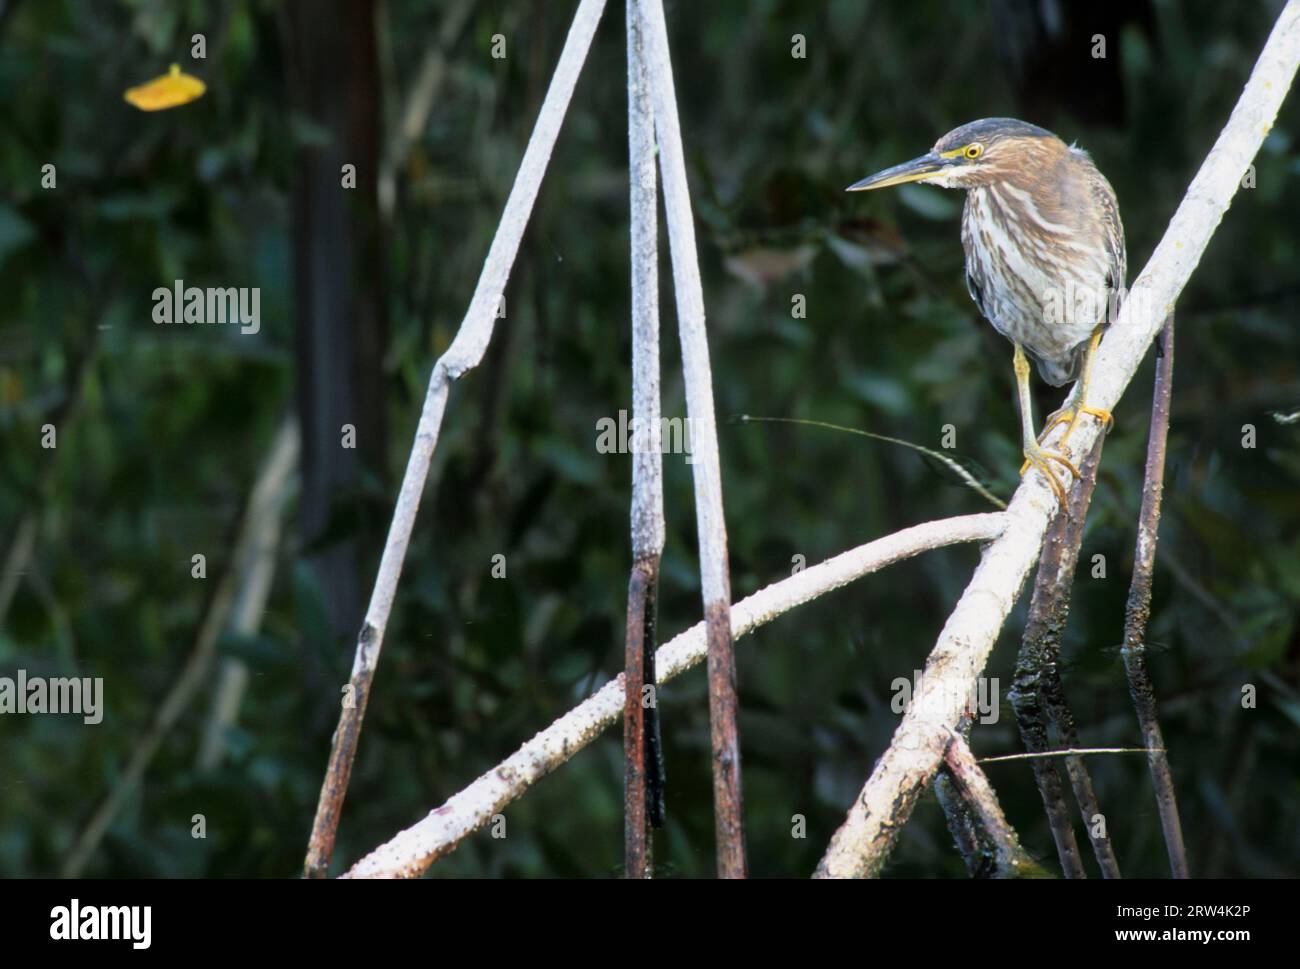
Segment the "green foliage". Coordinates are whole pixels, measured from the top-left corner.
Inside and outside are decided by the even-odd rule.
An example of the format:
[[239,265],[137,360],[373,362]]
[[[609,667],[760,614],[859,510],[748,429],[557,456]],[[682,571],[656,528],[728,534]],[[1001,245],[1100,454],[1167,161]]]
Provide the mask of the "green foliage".
[[[0,34],[0,539],[7,554],[24,513],[36,516],[36,547],[0,629],[0,675],[103,676],[107,713],[98,727],[67,717],[1,717],[0,874],[54,875],[98,800],[114,785],[190,649],[242,504],[282,414],[294,406],[292,207],[296,149],[330,136],[290,109],[278,3],[51,0],[9,5]],[[920,153],[958,122],[1021,113],[1087,147],[1119,195],[1135,277],[1233,106],[1278,4],[1154,3],[1109,40],[1125,103],[1087,124],[1065,104],[1029,117],[1003,45],[1010,28],[979,4],[668,4],[690,182],[699,225],[735,598],[864,541],[928,519],[989,509],[957,476],[908,449],[805,425],[739,422],[740,414],[833,422],[940,450],[943,425],[957,427],[954,457],[1005,497],[1021,461],[1008,345],[977,317],[962,284],[957,195],[921,187],[863,198],[842,191],[862,175]],[[611,2],[577,91],[506,294],[508,310],[483,365],[456,384],[387,636],[340,830],[336,864],[348,864],[433,809],[620,670],[628,562],[629,459],[595,452],[596,421],[630,407],[626,104],[623,5]],[[1177,374],[1149,654],[1195,875],[1296,875],[1300,530],[1300,426],[1268,416],[1300,407],[1298,101],[1294,92],[1178,306]],[[249,665],[249,687],[219,769],[195,766],[212,689],[186,709],[86,871],[115,876],[289,876],[299,871],[353,643],[331,630],[320,584],[292,521],[260,635],[222,638],[220,653]],[[808,874],[897,724],[890,683],[920,667],[979,554],[958,547],[899,564],[762,628],[737,648],[748,846],[755,875]],[[369,588],[379,550],[361,523],[387,520],[431,367],[458,327],[566,32],[572,4],[478,3],[448,50],[444,84],[398,176],[398,203],[384,246],[388,277],[387,465],[374,468],[334,536],[365,535],[362,586]],[[1116,412],[1077,577],[1063,674],[1086,744],[1137,744],[1118,652],[1141,486],[1152,373],[1149,360]],[[622,862],[622,737],[613,729],[506,811],[508,838],[478,832],[432,870],[431,876],[615,876]],[[656,862],[680,878],[714,871],[706,693],[701,670],[662,690],[670,822],[656,837]],[[1157,877],[1167,872],[1143,757],[1089,759],[1124,874]],[[668,525],[659,614],[664,641],[700,619],[690,467],[676,454],[665,459]],[[262,332],[153,325],[151,291],[180,277],[190,284],[262,288]],[[393,0],[384,6],[390,125],[449,4]],[[207,34],[206,96],[179,110],[144,115],[122,102],[122,91],[187,58],[193,32]],[[890,875],[962,876],[938,807],[927,801],[903,833]],[[1028,851],[1056,870],[1030,767],[1016,761],[988,771]],[[664,415],[685,416],[669,274],[662,289]],[[974,730],[978,755],[1021,749],[1004,695],[1000,722]],[[987,673],[1009,685],[1024,605],[1011,618]],[[81,356],[91,359],[53,453],[40,448],[41,427],[70,403]],[[208,555],[208,581],[190,578],[193,553]],[[1258,708],[1241,709],[1242,684],[1259,688]],[[504,61],[487,55],[495,33],[509,39]],[[57,166],[57,189],[39,187],[44,163]],[[194,813],[207,816],[207,839],[189,837]],[[792,34],[806,35],[808,58],[791,58]],[[789,837],[794,814],[807,816],[807,839]],[[807,318],[791,318],[793,294],[807,296]],[[489,574],[496,553],[507,557],[506,579]],[[1039,417],[1060,398],[1039,387]],[[1105,556],[1106,578],[1091,578],[1092,556]]]

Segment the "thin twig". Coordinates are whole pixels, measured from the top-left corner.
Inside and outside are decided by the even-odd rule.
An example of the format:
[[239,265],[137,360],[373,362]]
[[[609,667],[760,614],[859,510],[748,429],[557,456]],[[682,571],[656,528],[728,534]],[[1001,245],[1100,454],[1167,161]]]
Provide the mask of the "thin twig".
[[[817,868],[818,877],[859,877],[881,871],[898,834],[941,761],[950,736],[1001,629],[1038,554],[1056,503],[1041,473],[1030,472],[1017,490],[1006,513],[1007,529],[988,549],[932,650],[922,686]],[[1113,411],[1173,304],[1190,277],[1274,121],[1300,63],[1300,0],[1288,0],[1225,127],[1193,180],[1143,273],[1135,281],[1114,325],[1108,329],[1095,358],[1088,402],[1094,407]],[[1073,439],[1079,453],[1088,453],[1098,431],[1093,421],[1080,426]],[[1059,431],[1044,442],[1050,448],[1061,435]]]
[[1148,761],[1173,878],[1189,878],[1189,869],[1170,767],[1157,714],[1154,690],[1145,662],[1145,632],[1150,613],[1151,592],[1161,508],[1174,359],[1174,317],[1171,312],[1165,324],[1157,357],[1151,421],[1132,580],[1125,610],[1124,644],[1121,650],[1130,689],[1145,746],[1149,748]]
[[1006,510],[1006,502],[995,495],[960,461],[950,455],[903,439],[824,421],[781,417],[765,417],[742,415],[738,418],[742,423],[759,422],[786,423],[824,428],[848,433],[887,443],[900,445],[925,456],[949,469],[961,482],[1000,510]]
[[693,456],[693,473],[703,605],[709,633],[708,677],[718,877],[741,878],[746,876],[735,660],[731,632],[728,557],[710,361],[705,323],[705,311],[665,18],[661,0],[636,0],[644,33],[644,49],[659,145]]
[[629,581],[625,658],[624,750],[625,754],[625,873],[628,878],[648,878],[653,868],[647,822],[662,825],[664,790],[663,764],[658,737],[658,694],[653,682],[658,578],[665,535],[660,427],[660,387],[656,163],[654,151],[654,121],[644,62],[640,23],[633,0],[627,2],[629,154],[630,175],[633,438],[631,524],[633,566]]
[[[362,858],[348,873],[348,877],[416,877],[531,787],[539,779],[567,761],[619,718],[626,695],[621,675],[523,745],[516,753],[476,780],[418,822]],[[793,609],[889,565],[930,550],[966,542],[985,542],[1001,534],[1004,515],[989,513],[951,518],[917,525],[859,546],[768,586],[735,604],[731,611],[732,633],[736,639]],[[660,686],[700,662],[706,655],[705,623],[698,623],[660,648],[656,654],[656,678]]]
[[304,866],[307,877],[324,877],[328,871],[366,706],[412,530],[445,410],[451,383],[480,362],[488,346],[505,286],[571,96],[606,0],[581,0],[465,317],[451,345],[434,366],[365,617],[358,638],[354,661],[319,798]]
[[1148,754],[1152,752],[1149,748],[1115,747],[1085,748],[1074,747],[1033,753],[1023,753],[979,758],[977,763],[986,764],[1009,762],[1032,759],[1059,758],[1130,753],[1139,753]]

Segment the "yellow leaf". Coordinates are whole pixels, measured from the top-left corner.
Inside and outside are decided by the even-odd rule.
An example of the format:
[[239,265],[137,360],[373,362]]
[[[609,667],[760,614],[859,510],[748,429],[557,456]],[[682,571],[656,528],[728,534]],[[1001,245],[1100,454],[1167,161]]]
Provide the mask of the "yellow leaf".
[[181,72],[179,65],[172,64],[169,73],[126,91],[124,96],[127,101],[142,111],[154,111],[166,109],[186,104],[202,96],[206,89],[204,83],[197,78]]

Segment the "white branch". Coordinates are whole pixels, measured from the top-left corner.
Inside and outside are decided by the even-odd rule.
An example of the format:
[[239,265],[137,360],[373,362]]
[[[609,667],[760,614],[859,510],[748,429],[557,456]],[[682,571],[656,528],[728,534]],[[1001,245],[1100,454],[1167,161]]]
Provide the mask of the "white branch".
[[640,8],[644,59],[649,80],[660,155],[689,422],[702,594],[708,641],[708,684],[718,877],[744,878],[747,870],[744,855],[743,806],[734,645],[729,614],[731,599],[726,531],[712,381],[701,279],[662,0],[636,0],[632,7]]
[[632,358],[632,382],[634,429],[631,520],[633,558],[638,562],[662,552],[665,540],[662,479],[657,222],[657,188],[654,145],[654,122],[639,23],[634,20],[634,0],[628,0],[628,30],[629,150],[631,229],[631,300],[633,339]]
[[576,13],[469,306],[454,340],[434,367],[367,612],[366,623],[376,631],[374,657],[365,657],[366,650],[358,648],[353,671],[355,676],[367,663],[373,668],[395,595],[397,584],[444,413],[450,383],[480,363],[492,336],[496,313],[565,114],[606,0],[582,0]]
[[658,134],[666,218],[670,245],[688,411],[703,601],[706,609],[714,603],[730,604],[730,588],[717,435],[702,286],[665,20],[661,0],[641,0],[643,52],[650,85],[656,130]]
[[606,0],[581,0],[500,220],[469,307],[452,344],[434,366],[357,645],[349,684],[352,703],[343,706],[322,784],[304,866],[308,876],[323,877],[328,866],[369,694],[413,527],[442,422],[451,382],[480,362],[490,341],[497,310],[564,116]]
[[[625,699],[621,675],[523,745],[518,751],[421,820],[363,858],[343,877],[416,877],[544,776],[564,763],[620,717]],[[731,632],[736,639],[796,607],[884,567],[931,549],[967,542],[992,540],[1002,532],[1004,513],[993,513],[958,517],[920,524],[860,546],[770,585],[732,606]],[[661,685],[703,660],[706,650],[705,623],[697,623],[656,652],[656,679]]]
[[[1036,472],[1021,483],[1007,511],[1007,529],[989,549],[941,633],[929,660],[922,685],[842,826],[836,833],[816,873],[820,877],[857,877],[875,875],[882,867],[897,834],[935,770],[1001,628],[1039,552],[1056,503],[1045,481]],[[1162,239],[1102,343],[1097,358],[1088,400],[1092,406],[1113,410],[1199,260],[1273,122],[1300,63],[1300,0],[1290,0],[1282,13],[1229,120],[1191,184]],[[1082,423],[1072,439],[1074,454],[1089,454],[1097,433],[1097,422]]]

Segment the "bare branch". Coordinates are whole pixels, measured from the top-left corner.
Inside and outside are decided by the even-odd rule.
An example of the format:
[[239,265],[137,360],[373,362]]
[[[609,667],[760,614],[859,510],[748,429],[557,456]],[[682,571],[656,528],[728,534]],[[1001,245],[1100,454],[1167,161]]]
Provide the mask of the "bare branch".
[[1171,314],[1164,328],[1157,358],[1152,413],[1132,580],[1125,612],[1124,644],[1121,652],[1144,743],[1150,750],[1148,760],[1173,878],[1189,878],[1189,870],[1171,772],[1156,711],[1155,693],[1146,667],[1144,637],[1149,614],[1162,495],[1174,358],[1174,318]]
[[709,632],[708,670],[718,876],[737,879],[746,875],[735,665],[729,613],[731,597],[719,458],[703,295],[665,19],[661,0],[636,0],[644,32],[644,51],[658,136],[692,447],[692,462],[704,612]]
[[480,362],[489,343],[500,301],[565,113],[606,0],[581,0],[465,317],[451,345],[434,366],[362,628],[359,635],[345,703],[333,739],[330,758],[321,789],[304,867],[307,877],[324,877],[327,873],[369,693],[420,500],[439,433],[451,383]]
[[[1007,511],[1007,530],[989,549],[941,633],[928,663],[923,684],[819,865],[818,877],[859,877],[880,872],[898,833],[938,766],[976,680],[984,668],[994,642],[1040,550],[1047,524],[1057,509],[1042,474],[1031,472],[1018,488]],[[1112,411],[1205,249],[1277,115],[1300,62],[1300,0],[1288,0],[1230,118],[1193,181],[1160,242],[1098,350],[1088,399],[1092,406]],[[1076,453],[1088,453],[1098,432],[1094,422],[1087,422],[1075,434]]]
[[[621,675],[523,745],[516,753],[458,793],[426,817],[365,856],[347,873],[347,877],[416,877],[532,786],[536,781],[571,758],[618,718],[625,696]],[[1004,514],[991,513],[958,517],[921,524],[865,544],[772,584],[735,604],[731,611],[732,635],[737,638],[803,604],[877,570],[929,550],[965,542],[987,541],[1001,534]],[[698,623],[656,651],[656,675],[660,685],[699,663],[706,653],[705,623]]]
[[954,733],[945,756],[943,767],[935,785],[939,798],[972,876],[1006,878],[1043,877],[1047,874],[1022,847],[1019,837],[1008,822],[988,778],[975,760],[965,735]]
[[628,878],[647,878],[652,870],[647,823],[662,824],[664,789],[662,757],[658,734],[658,697],[646,704],[643,694],[646,684],[653,684],[658,579],[665,534],[660,426],[660,389],[656,167],[653,118],[636,0],[627,1],[629,152],[631,229],[631,295],[633,342],[633,429],[631,528],[633,563],[630,579],[626,630],[624,732],[625,766],[625,873]]
[[[1057,516],[1049,529],[1039,564],[1010,696],[1024,744],[1031,753],[1043,753],[1050,748],[1049,730],[1055,730],[1059,743],[1067,747],[1078,746],[1077,727],[1065,696],[1060,670],[1061,641],[1068,621],[1072,585],[1105,438],[1099,437],[1081,467],[1082,480],[1069,494],[1068,514]],[[1063,784],[1055,761],[1035,759],[1032,766],[1064,873],[1069,878],[1086,878],[1074,835],[1070,812],[1062,794]],[[1120,877],[1111,842],[1087,822],[1100,812],[1091,779],[1079,758],[1068,758],[1066,766],[1097,860],[1105,877]]]

